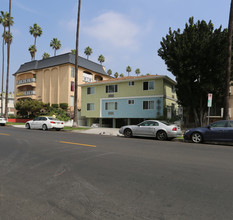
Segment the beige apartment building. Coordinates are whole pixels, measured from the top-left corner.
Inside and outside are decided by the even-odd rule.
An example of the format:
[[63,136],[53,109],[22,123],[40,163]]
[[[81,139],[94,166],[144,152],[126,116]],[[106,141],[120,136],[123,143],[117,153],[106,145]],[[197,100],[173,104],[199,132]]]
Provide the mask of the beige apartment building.
[[[14,74],[15,78],[15,103],[21,99],[34,99],[47,103],[54,104],[67,103],[71,110],[73,110],[74,102],[75,59],[75,55],[71,53],[68,53],[60,55],[41,60],[37,60],[25,63],[21,65],[18,71]],[[78,84],[80,84],[98,81],[106,80],[113,77],[106,74],[103,66],[99,64],[86,59],[79,56],[78,63],[79,67],[78,72]],[[81,109],[81,88],[78,88],[78,109]]]

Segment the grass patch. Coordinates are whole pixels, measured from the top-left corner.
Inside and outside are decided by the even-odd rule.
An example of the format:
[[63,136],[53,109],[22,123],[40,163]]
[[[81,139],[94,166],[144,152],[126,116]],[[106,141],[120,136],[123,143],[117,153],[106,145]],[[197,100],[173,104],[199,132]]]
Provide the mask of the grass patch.
[[11,122],[6,122],[6,125],[25,125],[25,123]]
[[184,139],[184,137],[182,136],[178,137],[175,139]]
[[78,127],[69,127],[65,126],[63,130],[87,130],[90,128]]

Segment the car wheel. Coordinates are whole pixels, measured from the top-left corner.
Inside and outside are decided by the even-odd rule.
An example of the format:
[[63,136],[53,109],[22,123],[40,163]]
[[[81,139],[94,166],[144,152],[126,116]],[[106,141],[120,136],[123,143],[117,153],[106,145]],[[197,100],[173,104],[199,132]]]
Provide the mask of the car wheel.
[[45,124],[42,125],[42,130],[45,131],[47,130],[47,125]]
[[191,136],[191,138],[192,142],[196,143],[200,143],[204,140],[203,139],[202,135],[198,132],[194,132]]
[[156,136],[158,140],[166,140],[167,139],[167,135],[166,132],[161,130],[162,131],[158,131]]
[[30,129],[30,124],[28,123],[26,123],[25,127],[27,128],[25,129]]
[[132,133],[131,129],[125,129],[124,134],[124,136],[128,138],[132,137]]

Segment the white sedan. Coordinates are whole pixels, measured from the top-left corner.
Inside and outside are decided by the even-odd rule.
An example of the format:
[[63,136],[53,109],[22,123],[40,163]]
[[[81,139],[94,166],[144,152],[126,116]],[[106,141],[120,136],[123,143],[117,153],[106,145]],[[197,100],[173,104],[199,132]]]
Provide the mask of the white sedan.
[[182,136],[182,133],[180,127],[174,124],[168,124],[168,123],[155,120],[148,120],[136,125],[130,125],[124,126],[120,128],[119,133],[124,135],[126,137],[139,136],[154,137],[158,139],[159,140],[170,140],[177,137]]
[[1,117],[0,118],[0,125],[3,126],[7,123],[6,122],[5,118]]
[[58,131],[64,128],[64,122],[52,117],[47,117],[41,116],[26,122],[25,127],[28,129],[41,129],[45,131],[45,130],[52,129],[56,129]]

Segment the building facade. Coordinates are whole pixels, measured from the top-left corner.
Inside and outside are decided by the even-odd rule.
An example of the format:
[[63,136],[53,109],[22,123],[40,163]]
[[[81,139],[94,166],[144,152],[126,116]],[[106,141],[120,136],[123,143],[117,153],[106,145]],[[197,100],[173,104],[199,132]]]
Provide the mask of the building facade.
[[[69,108],[73,111],[74,103],[74,97],[75,63],[75,55],[71,53],[67,53],[42,60],[37,60],[26,63],[20,66],[19,70],[14,74],[15,78],[15,102],[21,99],[34,99],[47,103],[53,104],[68,103]],[[78,83],[80,84],[88,82],[93,82],[105,80],[111,78],[111,77],[106,74],[104,69],[102,65],[93,62],[79,56],[78,61],[79,66],[78,71]],[[78,109],[81,109],[81,90],[82,89],[78,88]]]
[[[14,99],[14,93],[9,93],[8,96],[8,115],[13,115],[15,114]],[[1,98],[2,94],[0,92],[0,115],[4,115],[5,113],[5,93],[3,93],[3,103],[1,103]]]
[[150,75],[151,76],[126,77],[99,82],[87,83],[79,86],[82,88],[82,104],[81,115],[87,118],[87,125],[90,126],[96,123],[107,125],[111,127],[118,127],[124,124],[136,123],[145,119],[172,118],[176,113],[178,108],[177,103],[177,97],[175,91],[176,82],[166,76]]

